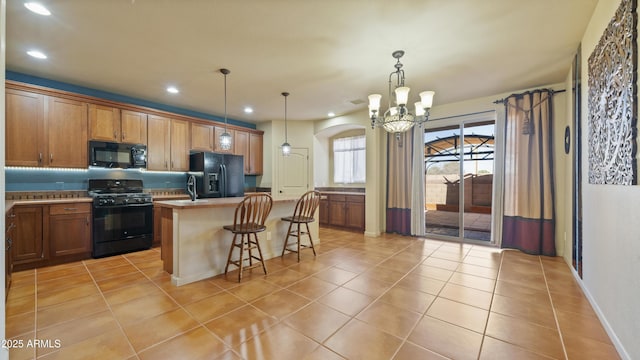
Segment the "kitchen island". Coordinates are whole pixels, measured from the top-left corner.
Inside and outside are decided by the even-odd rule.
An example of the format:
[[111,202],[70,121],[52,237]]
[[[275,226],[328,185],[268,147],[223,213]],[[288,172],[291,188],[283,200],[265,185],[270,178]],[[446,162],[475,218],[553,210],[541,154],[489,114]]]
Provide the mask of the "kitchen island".
[[[172,284],[179,286],[224,273],[228,254],[233,236],[231,232],[223,229],[224,225],[233,224],[234,214],[236,207],[243,197],[217,198],[208,199],[156,201],[153,205],[159,207],[161,223],[159,227],[162,245],[161,247],[164,270],[172,274]],[[267,230],[257,234],[265,260],[281,255],[289,222],[281,221],[281,217],[292,216],[298,197],[274,199],[272,209],[265,223]],[[317,221],[310,224],[310,229],[315,245],[320,242]],[[229,270],[234,270],[233,265]]]

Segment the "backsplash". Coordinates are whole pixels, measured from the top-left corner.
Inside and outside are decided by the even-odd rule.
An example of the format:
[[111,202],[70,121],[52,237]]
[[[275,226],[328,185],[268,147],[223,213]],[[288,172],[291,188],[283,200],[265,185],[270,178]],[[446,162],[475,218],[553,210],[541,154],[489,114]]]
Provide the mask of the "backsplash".
[[[147,171],[136,169],[107,169],[99,168],[77,169],[33,168],[11,167],[5,167],[5,191],[9,192],[40,191],[59,191],[88,190],[88,179],[143,179],[144,189],[184,189],[186,185],[186,172],[165,172]],[[256,182],[256,176],[245,176],[244,188],[255,188]]]

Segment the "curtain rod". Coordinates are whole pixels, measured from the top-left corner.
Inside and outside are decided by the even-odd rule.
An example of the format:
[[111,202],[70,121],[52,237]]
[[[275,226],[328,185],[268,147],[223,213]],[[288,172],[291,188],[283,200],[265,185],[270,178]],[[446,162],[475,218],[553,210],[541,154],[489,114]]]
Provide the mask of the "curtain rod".
[[494,110],[484,110],[486,111],[481,111],[463,114],[457,115],[448,116],[439,118],[429,118],[430,122],[432,120],[443,120],[453,118],[462,117],[466,116],[482,114],[487,113],[491,113],[496,111]]
[[[566,89],[557,90],[553,90],[549,89],[548,90],[551,94],[552,95],[554,95],[558,93],[566,92]],[[496,104],[502,104],[511,96],[516,95],[514,94],[513,94],[509,96],[509,97],[497,100],[492,103]],[[539,90],[528,91],[523,94],[544,90],[546,90],[547,89],[537,89]]]

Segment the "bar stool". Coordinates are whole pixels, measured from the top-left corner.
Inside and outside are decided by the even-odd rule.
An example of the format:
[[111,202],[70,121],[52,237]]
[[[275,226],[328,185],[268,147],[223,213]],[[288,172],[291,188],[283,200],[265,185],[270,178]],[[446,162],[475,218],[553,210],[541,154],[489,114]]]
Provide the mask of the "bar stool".
[[[225,269],[226,276],[230,264],[236,265],[239,271],[238,278],[238,282],[241,282],[243,270],[261,266],[266,275],[267,271],[258,239],[257,233],[263,231],[267,228],[264,224],[272,208],[272,200],[271,196],[265,193],[247,195],[236,207],[234,218],[234,224],[223,226],[224,229],[230,231],[234,234]],[[239,248],[239,257],[235,260],[231,260],[235,248]],[[252,252],[255,248],[258,252],[257,256]],[[248,260],[249,265],[244,267],[244,262]],[[253,260],[260,261],[254,265]],[[245,251],[247,251],[247,256],[245,259]]]
[[[281,257],[288,251],[297,253],[298,263],[300,260],[300,252],[301,248],[311,248],[315,257],[316,254],[308,223],[315,221],[314,215],[319,205],[320,199],[320,191],[308,191],[299,198],[294,211],[293,216],[285,217],[281,218],[281,220],[289,222],[289,225]],[[288,248],[290,237],[296,237],[296,250]],[[301,236],[307,235],[309,240],[309,245],[301,244]],[[306,225],[306,231],[301,230],[301,224]],[[292,231],[293,224],[296,224],[296,228]]]

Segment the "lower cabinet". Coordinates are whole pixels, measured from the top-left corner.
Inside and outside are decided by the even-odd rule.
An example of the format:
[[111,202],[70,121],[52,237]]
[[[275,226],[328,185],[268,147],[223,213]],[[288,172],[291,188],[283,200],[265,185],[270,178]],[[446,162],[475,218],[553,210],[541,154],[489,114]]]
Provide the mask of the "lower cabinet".
[[319,216],[319,220],[320,224],[347,228],[364,231],[365,227],[365,195],[358,195],[328,194],[322,196],[320,203]]
[[14,221],[15,226],[12,247],[12,258],[14,266],[17,268],[24,264],[37,264],[48,259],[48,253],[44,243],[43,230],[43,205],[30,206],[24,206],[20,205],[12,208],[15,216]]
[[52,258],[64,256],[91,253],[91,204],[87,203],[82,203],[78,204],[49,205],[48,227],[50,250],[50,254]]
[[60,203],[48,205],[15,205],[12,210],[14,216],[13,221],[14,225],[12,237],[11,250],[12,264],[15,270],[21,270],[89,258],[91,254],[91,203]]
[[5,231],[5,296],[5,301],[8,296],[9,290],[11,285],[13,265],[12,256],[12,250],[15,225],[13,221],[15,217],[13,210],[11,210],[6,214]]

